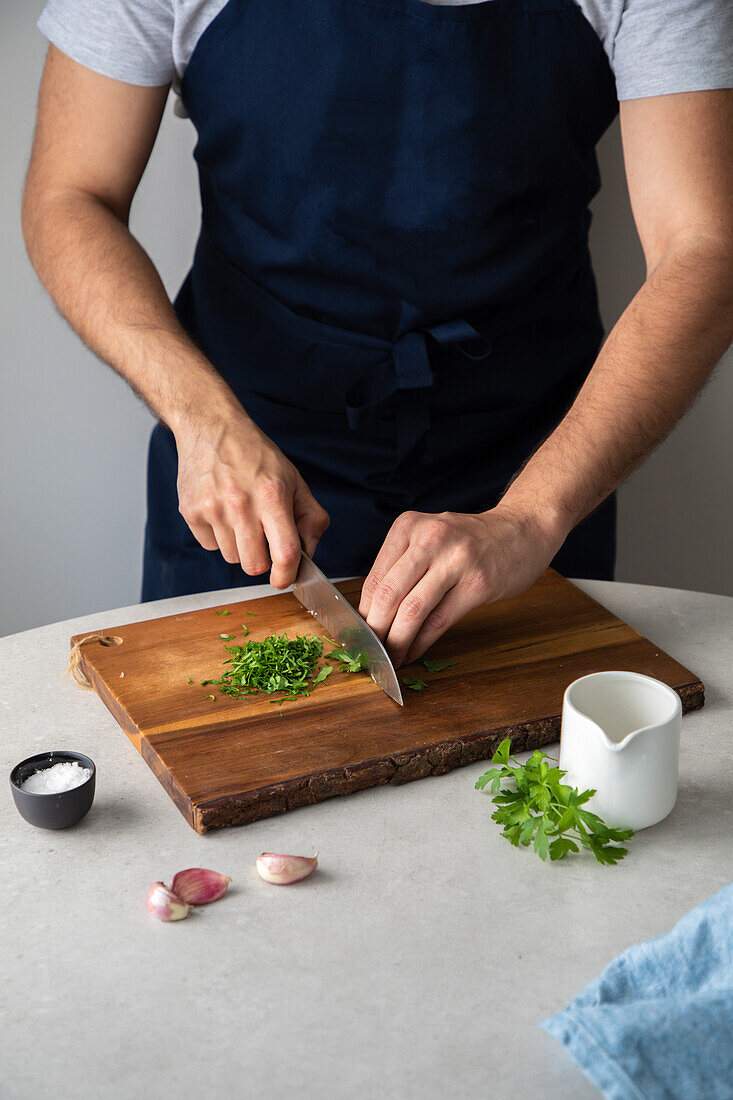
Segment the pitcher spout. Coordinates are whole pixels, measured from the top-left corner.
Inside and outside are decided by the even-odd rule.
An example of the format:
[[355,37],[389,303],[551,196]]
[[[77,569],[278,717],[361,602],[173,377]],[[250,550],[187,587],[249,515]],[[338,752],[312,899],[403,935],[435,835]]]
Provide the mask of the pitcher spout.
[[624,825],[634,828],[643,828],[660,820],[669,813],[676,799],[678,772],[679,739],[682,708],[679,696],[668,686],[649,677],[629,672],[611,671],[588,675],[573,682],[566,690],[563,705],[559,766],[567,773],[567,781],[580,789],[592,789],[597,792],[588,805],[611,825]]

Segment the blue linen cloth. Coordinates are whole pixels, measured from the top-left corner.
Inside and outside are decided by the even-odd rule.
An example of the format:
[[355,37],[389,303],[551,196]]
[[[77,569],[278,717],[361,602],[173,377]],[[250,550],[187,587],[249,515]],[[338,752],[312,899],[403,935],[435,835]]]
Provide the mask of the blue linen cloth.
[[563,1011],[542,1022],[541,1026],[563,1044],[589,1079],[608,1100],[733,1100],[733,883],[689,912],[671,931],[655,939],[632,946],[623,953]]

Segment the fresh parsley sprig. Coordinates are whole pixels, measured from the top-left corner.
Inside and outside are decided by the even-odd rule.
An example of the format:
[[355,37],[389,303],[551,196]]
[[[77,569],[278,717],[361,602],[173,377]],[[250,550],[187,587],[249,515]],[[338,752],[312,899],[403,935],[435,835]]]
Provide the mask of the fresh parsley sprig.
[[[476,789],[483,790],[489,785],[496,808],[491,818],[502,827],[502,835],[514,846],[532,846],[541,859],[555,861],[571,852],[578,853],[581,846],[591,851],[598,863],[613,866],[627,854],[628,849],[619,845],[634,835],[632,829],[608,827],[599,816],[582,808],[596,792],[592,789],[581,792],[561,782],[566,772],[550,764],[547,755],[537,749],[525,764],[519,763],[511,753],[511,740],[507,737],[501,742],[491,761],[492,766],[475,784]],[[503,781],[510,781],[510,786],[502,787]]]

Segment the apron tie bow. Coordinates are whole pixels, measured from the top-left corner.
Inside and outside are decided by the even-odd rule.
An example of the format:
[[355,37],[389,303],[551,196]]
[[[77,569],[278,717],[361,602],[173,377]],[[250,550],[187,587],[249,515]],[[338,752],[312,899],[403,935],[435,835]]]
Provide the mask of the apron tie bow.
[[386,401],[397,396],[396,410],[398,457],[401,461],[430,429],[430,418],[426,392],[433,384],[433,373],[430,366],[428,336],[444,347],[455,346],[466,357],[475,360],[486,358],[491,353],[491,342],[464,319],[454,319],[424,329],[407,331],[392,344],[390,358],[369,372],[350,387],[345,398],[349,425],[356,430],[365,428]]

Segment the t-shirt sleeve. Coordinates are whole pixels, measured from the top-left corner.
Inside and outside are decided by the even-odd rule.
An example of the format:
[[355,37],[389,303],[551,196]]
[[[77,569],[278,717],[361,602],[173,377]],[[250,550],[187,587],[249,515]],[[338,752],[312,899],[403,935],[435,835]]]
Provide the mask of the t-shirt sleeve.
[[101,74],[131,84],[154,86],[168,84],[175,75],[172,46],[174,23],[172,0],[48,0],[37,23],[38,28],[62,52],[81,64]]
[[733,88],[733,0],[625,0],[611,49],[611,59],[615,75],[619,101],[680,92]]

